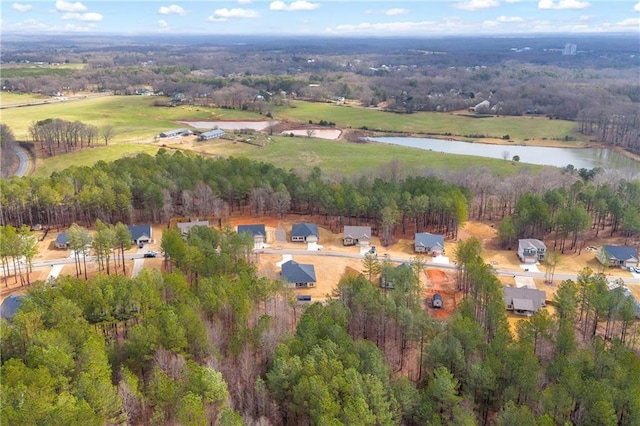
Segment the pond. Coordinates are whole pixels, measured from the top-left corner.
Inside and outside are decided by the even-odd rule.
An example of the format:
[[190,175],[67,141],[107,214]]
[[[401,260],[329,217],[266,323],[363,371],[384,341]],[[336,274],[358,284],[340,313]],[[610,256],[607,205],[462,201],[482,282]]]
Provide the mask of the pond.
[[427,138],[399,137],[375,137],[367,140],[378,142],[417,148],[451,154],[468,155],[500,159],[506,158],[511,159],[515,156],[519,156],[519,161],[523,163],[561,167],[571,164],[577,169],[583,168],[590,169],[597,167],[604,169],[628,170],[640,173],[640,163],[622,155],[611,149],[595,148],[577,148],[543,147],[515,145],[502,145],[475,143]]

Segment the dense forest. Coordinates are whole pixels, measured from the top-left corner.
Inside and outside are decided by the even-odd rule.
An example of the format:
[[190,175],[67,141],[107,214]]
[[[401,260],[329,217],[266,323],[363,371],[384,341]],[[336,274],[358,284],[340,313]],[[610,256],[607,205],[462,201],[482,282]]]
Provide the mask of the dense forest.
[[434,232],[455,240],[459,226],[469,219],[496,221],[504,247],[513,247],[517,238],[551,238],[557,251],[581,250],[589,233],[622,236],[633,246],[640,235],[640,182],[616,173],[593,170],[555,169],[497,177],[482,169],[450,173],[406,170],[395,160],[377,170],[350,177],[325,176],[320,169],[286,171],[271,165],[240,158],[212,159],[178,151],[173,153],[163,149],[154,157],[143,154],[109,163],[101,161],[92,167],[73,167],[44,178],[25,177],[0,180],[0,225],[24,226],[66,227],[74,223],[91,227],[97,219],[105,223],[167,223],[174,216],[212,218],[222,225],[232,212],[256,216],[292,214],[317,215],[320,223],[338,233],[344,225],[369,224],[385,246],[393,243],[394,235],[412,236],[416,232]]
[[34,71],[3,66],[3,91],[50,94],[86,92],[111,92],[117,94],[161,93],[171,98],[179,95],[181,102],[254,110],[264,113],[293,99],[324,101],[342,97],[395,113],[411,113],[415,111],[449,111],[472,108],[486,101],[486,113],[505,115],[531,115],[577,121],[579,130],[594,140],[640,153],[640,136],[636,130],[640,127],[640,86],[637,81],[638,53],[635,37],[580,37],[577,55],[561,55],[565,41],[559,38],[462,38],[395,40],[331,40],[307,38],[298,40],[271,39],[223,40],[215,42],[196,38],[172,39],[169,44],[150,43],[147,39],[95,39],[59,40],[57,48],[41,46],[37,41],[10,41],[2,46],[3,61],[11,63],[84,63],[84,68]]
[[412,425],[435,424],[477,425],[636,425],[640,420],[640,358],[629,349],[638,338],[633,301],[607,289],[605,277],[585,269],[576,280],[561,283],[554,299],[554,314],[544,311],[519,322],[513,333],[507,324],[501,286],[490,267],[482,262],[479,240],[460,241],[455,254],[460,269],[459,282],[466,294],[455,316],[445,323],[432,319],[424,308],[418,276],[424,266],[417,260],[394,278],[395,288],[384,292],[362,274],[345,274],[330,301],[302,307],[289,289],[278,280],[258,276],[248,257],[252,243],[228,228],[194,227],[184,240],[174,229],[164,233],[162,244],[168,256],[166,272],[145,271],[133,280],[123,275],[101,275],[88,280],[62,276],[52,285],[38,284],[31,288],[12,322],[0,321],[2,420],[7,424],[299,425],[303,424]]

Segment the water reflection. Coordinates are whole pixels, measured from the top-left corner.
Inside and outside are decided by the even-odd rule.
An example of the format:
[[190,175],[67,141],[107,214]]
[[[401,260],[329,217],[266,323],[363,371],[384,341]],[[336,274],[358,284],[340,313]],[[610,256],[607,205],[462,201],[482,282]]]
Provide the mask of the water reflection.
[[499,145],[463,142],[428,138],[396,137],[377,137],[368,139],[373,141],[423,149],[452,154],[477,156],[489,158],[504,159],[511,159],[515,156],[519,156],[519,161],[525,163],[563,167],[571,164],[577,169],[584,168],[591,169],[597,167],[605,169],[625,170],[627,169],[640,172],[640,163],[622,155],[611,149],[591,148],[573,148],[543,147],[512,145]]

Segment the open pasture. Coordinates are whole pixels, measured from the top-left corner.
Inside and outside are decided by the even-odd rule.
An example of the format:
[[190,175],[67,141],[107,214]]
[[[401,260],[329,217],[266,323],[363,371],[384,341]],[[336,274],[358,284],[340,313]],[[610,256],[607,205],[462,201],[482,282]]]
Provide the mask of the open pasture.
[[13,108],[2,110],[3,122],[9,125],[18,140],[30,140],[29,128],[34,122],[50,118],[58,118],[70,121],[78,121],[100,127],[111,124],[117,131],[113,142],[144,141],[151,139],[160,132],[182,126],[175,121],[225,119],[241,117],[256,119],[262,116],[257,114],[235,111],[202,107],[186,106],[166,107],[153,105],[154,101],[161,99],[166,102],[166,98],[161,98],[142,96],[105,96],[101,97],[66,101],[53,104],[35,105],[23,108]]
[[157,145],[145,144],[130,144],[124,143],[115,145],[98,145],[92,148],[88,148],[78,151],[37,160],[36,166],[36,170],[32,175],[38,177],[48,177],[52,172],[60,171],[72,166],[91,166],[100,161],[110,162],[125,157],[134,156],[140,153],[146,153],[151,155],[155,155],[159,148]]
[[70,75],[76,71],[84,68],[86,64],[78,63],[59,63],[55,64],[43,63],[17,63],[13,64],[2,64],[2,78],[9,78],[35,77],[50,76],[66,76]]
[[527,117],[490,116],[477,118],[463,114],[424,112],[416,112],[412,114],[400,114],[371,109],[338,105],[327,103],[293,102],[291,107],[280,107],[275,110],[274,118],[307,123],[311,119],[315,124],[321,120],[336,123],[337,127],[366,128],[373,131],[400,132],[417,134],[450,135],[457,138],[472,139],[464,135],[484,135],[488,138],[501,138],[505,135],[516,142],[549,140],[554,139],[560,140],[569,137],[581,141],[587,141],[585,137],[574,132],[575,123],[569,121]]

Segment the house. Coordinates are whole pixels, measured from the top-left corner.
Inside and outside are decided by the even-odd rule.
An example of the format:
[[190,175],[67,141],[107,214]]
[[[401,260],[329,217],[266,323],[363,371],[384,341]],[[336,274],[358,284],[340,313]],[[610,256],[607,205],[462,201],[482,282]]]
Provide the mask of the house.
[[55,248],[60,249],[67,249],[68,247],[67,233],[65,232],[61,232],[63,233],[58,234],[55,240],[54,244]]
[[225,133],[224,131],[217,129],[201,133],[198,137],[198,141],[204,141],[209,140],[223,136]]
[[410,262],[404,262],[394,268],[390,266],[383,266],[380,275],[380,287],[386,289],[391,289],[395,288],[396,284],[407,283],[414,279],[414,271]]
[[518,256],[523,263],[528,264],[534,264],[538,262],[544,261],[545,256],[546,252],[546,245],[541,241],[537,239],[519,239],[518,248]]
[[180,229],[182,235],[184,235],[188,234],[193,227],[198,226],[208,227],[210,226],[209,221],[191,221],[187,222],[180,222],[175,225]]
[[183,128],[179,128],[181,129],[177,129],[160,133],[158,137],[165,138],[174,138],[178,137],[191,135],[193,132],[190,130]]
[[438,309],[442,309],[443,307],[443,301],[442,297],[439,293],[435,293],[432,298],[432,307]]
[[310,264],[300,264],[292,260],[290,260],[282,264],[281,275],[292,287],[299,288],[314,287],[316,282],[316,278],[314,266]]
[[546,306],[546,293],[540,290],[527,288],[519,288],[504,286],[503,289],[503,294],[506,310],[511,311],[517,314],[530,316],[539,311],[542,307]]
[[444,236],[435,234],[427,233],[416,233],[414,237],[414,251],[418,253],[428,253],[435,257],[444,254]]
[[638,251],[635,248],[627,246],[621,246],[605,245],[598,248],[596,254],[596,258],[602,265],[613,267],[621,267],[625,268],[632,267],[638,267],[639,263]]
[[253,225],[238,225],[237,230],[238,234],[244,233],[248,233],[252,235],[254,239],[254,244],[257,245],[263,244],[267,242],[267,237],[266,228],[264,224],[255,224]]
[[345,226],[343,236],[343,246],[351,246],[360,244],[367,245],[370,243],[371,237],[371,226]]
[[317,225],[310,223],[302,223],[298,224],[294,224],[292,227],[291,236],[291,242],[318,242],[319,238],[319,233]]
[[0,318],[10,321],[14,317],[22,303],[24,298],[28,296],[22,295],[17,295],[13,294],[5,298],[0,305]]
[[139,246],[150,243],[152,238],[152,228],[150,224],[144,225],[129,225],[128,229],[131,236],[132,243]]

